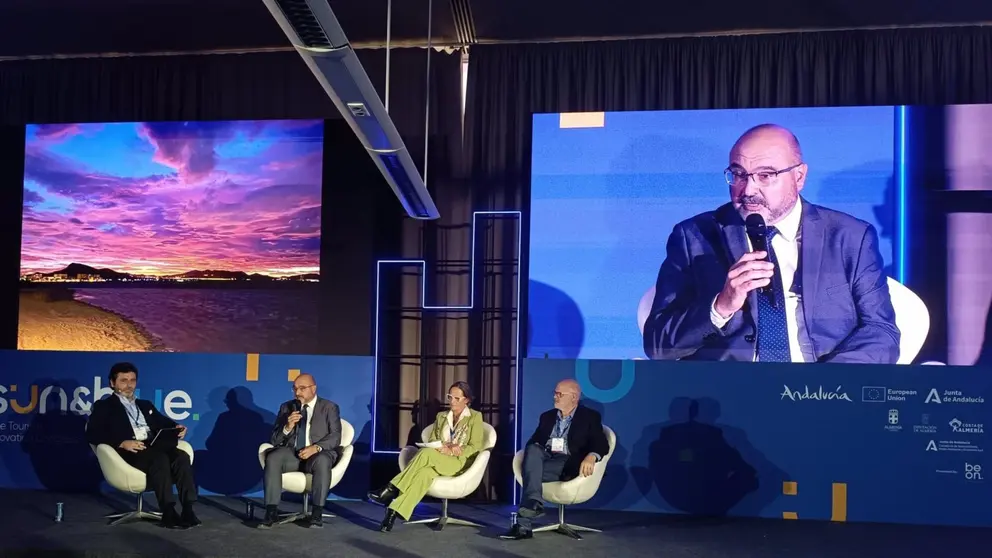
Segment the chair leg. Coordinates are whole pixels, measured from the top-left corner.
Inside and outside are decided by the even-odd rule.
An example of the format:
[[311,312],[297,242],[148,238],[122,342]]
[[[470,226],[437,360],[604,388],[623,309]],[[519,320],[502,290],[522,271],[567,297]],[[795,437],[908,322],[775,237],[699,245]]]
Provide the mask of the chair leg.
[[[293,522],[300,520],[304,520],[309,518],[311,514],[311,503],[309,493],[303,493],[303,501],[302,512],[298,513],[284,513],[280,514],[277,524],[279,525]],[[331,514],[322,512],[322,518],[332,518],[337,516]]]
[[[309,493],[303,495],[303,517],[308,518],[312,513],[312,504]],[[332,518],[337,516],[327,513],[323,509],[321,515],[324,518]]]
[[107,526],[112,526],[146,519],[155,520],[161,520],[162,514],[158,512],[149,512],[144,510],[142,494],[137,494],[137,506],[136,510],[122,513],[109,514],[104,518],[113,520]]
[[302,512],[279,513],[278,518],[277,525],[280,525],[293,522],[307,517],[307,514],[309,506],[309,494],[303,493],[303,501]]
[[483,526],[471,521],[450,517],[448,513],[448,499],[442,499],[442,511],[440,517],[404,522],[407,524],[420,524],[433,525],[437,531],[441,531],[448,524],[464,526],[481,527]]
[[559,514],[558,523],[543,526],[533,529],[533,532],[546,532],[551,531],[568,536],[577,540],[583,539],[578,532],[593,532],[597,533],[601,532],[600,530],[582,526],[566,523],[564,513],[565,505],[558,505]]

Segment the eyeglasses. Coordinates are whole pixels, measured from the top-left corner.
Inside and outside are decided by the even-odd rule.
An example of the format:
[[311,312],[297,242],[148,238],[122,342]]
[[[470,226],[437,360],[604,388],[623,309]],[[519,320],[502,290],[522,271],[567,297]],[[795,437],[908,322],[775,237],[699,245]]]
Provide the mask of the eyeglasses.
[[295,392],[305,391],[306,390],[315,387],[314,385],[306,385],[302,386],[293,386],[292,389]]
[[463,396],[454,396],[450,394],[447,394],[446,397],[447,401],[452,402],[458,402],[463,400],[467,398]]
[[574,395],[571,393],[567,393],[556,391],[555,390],[554,395],[555,399],[564,397],[568,395]]
[[750,173],[739,167],[727,168],[724,172],[725,179],[729,186],[739,183],[746,183],[749,179],[753,177],[756,183],[763,186],[771,184],[779,175],[790,171],[800,167],[803,163],[801,162],[790,167],[779,170],[763,170]]

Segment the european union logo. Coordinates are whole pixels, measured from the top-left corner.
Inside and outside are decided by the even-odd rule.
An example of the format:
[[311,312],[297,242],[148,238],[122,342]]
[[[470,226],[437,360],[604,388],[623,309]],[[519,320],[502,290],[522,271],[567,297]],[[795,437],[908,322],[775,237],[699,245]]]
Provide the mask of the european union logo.
[[887,390],[885,386],[864,386],[862,389],[862,402],[885,402]]

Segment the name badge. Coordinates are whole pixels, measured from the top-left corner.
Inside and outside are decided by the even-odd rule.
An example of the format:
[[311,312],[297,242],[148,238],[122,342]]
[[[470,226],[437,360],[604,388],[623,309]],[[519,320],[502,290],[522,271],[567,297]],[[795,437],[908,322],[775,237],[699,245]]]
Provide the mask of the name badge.
[[136,440],[142,441],[148,438],[149,434],[149,427],[139,427],[141,426],[133,428]]
[[565,451],[565,442],[564,438],[557,437],[551,439],[551,451],[554,453],[561,453]]

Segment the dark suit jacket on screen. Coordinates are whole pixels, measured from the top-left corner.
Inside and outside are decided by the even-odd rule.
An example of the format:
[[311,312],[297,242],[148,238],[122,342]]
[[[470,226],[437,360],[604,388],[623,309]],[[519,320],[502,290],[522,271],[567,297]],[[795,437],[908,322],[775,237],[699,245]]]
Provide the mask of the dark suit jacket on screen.
[[[333,402],[317,396],[310,426],[310,440],[313,445],[321,446],[323,452],[333,452],[338,453],[338,449],[341,444],[341,435],[342,431],[339,406]],[[291,400],[281,404],[271,437],[270,442],[274,447],[294,447],[299,428],[306,428],[302,419],[287,436],[283,431],[289,416],[295,409],[296,400]]]
[[[567,436],[567,443],[569,455],[562,472],[562,479],[570,479],[578,477],[582,460],[590,453],[595,453],[604,459],[609,453],[609,444],[603,428],[601,415],[596,411],[582,405],[578,405],[574,412]],[[534,444],[545,447],[549,440],[557,421],[558,415],[558,409],[552,409],[543,413],[540,417],[538,426],[529,440],[527,445]]]
[[[134,432],[126,409],[118,396],[114,394],[99,401],[94,402],[86,430],[86,436],[88,443],[95,445],[106,444],[114,448],[118,448],[122,442],[135,439]],[[164,415],[155,408],[152,402],[136,398],[136,406],[144,417],[153,437],[155,431],[176,426],[175,422]]]
[[[894,363],[898,361],[900,333],[896,326],[876,231],[870,224],[843,213],[812,204],[803,199],[801,226],[801,299],[803,334],[800,343],[807,362]],[[744,307],[720,330],[711,323],[710,311],[713,300],[723,288],[728,270],[748,249],[744,221],[730,203],[714,211],[701,214],[676,225],[668,240],[666,258],[659,271],[654,302],[644,327],[644,350],[649,359],[728,360],[753,361],[755,347],[757,292],[751,291]]]

